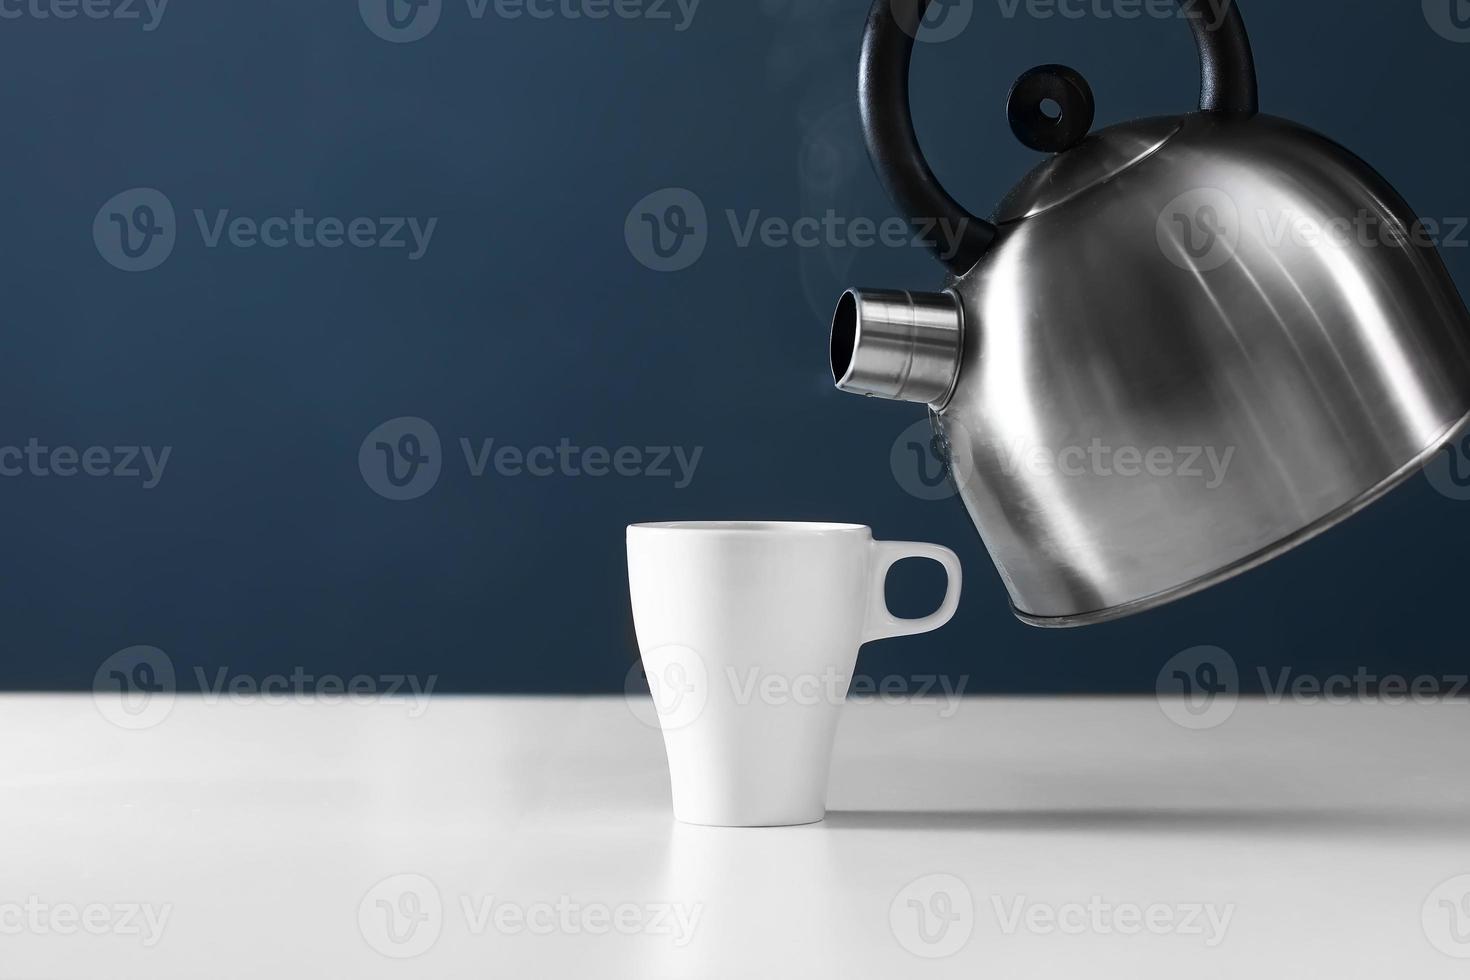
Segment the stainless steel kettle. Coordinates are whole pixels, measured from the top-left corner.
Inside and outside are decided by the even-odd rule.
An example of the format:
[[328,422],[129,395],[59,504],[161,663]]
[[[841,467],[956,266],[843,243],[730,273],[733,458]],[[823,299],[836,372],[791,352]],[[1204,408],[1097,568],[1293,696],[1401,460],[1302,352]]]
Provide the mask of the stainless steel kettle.
[[923,229],[951,275],[939,293],[851,289],[840,300],[831,328],[834,382],[845,391],[929,405],[942,455],[1024,621],[1041,626],[1074,626],[1114,619],[1177,599],[1262,563],[1341,521],[1404,480],[1456,434],[1470,412],[1470,317],[1422,223],[1382,177],[1346,149],[1294,123],[1259,114],[1254,63],[1241,16],[1233,2],[1189,16],[1204,69],[1199,112],[1130,122],[1090,134],[1094,100],[1085,79],[1067,67],[1049,64],[1025,73],[1011,91],[1008,112],[1013,130],[1029,147],[1054,153],[1005,198],[990,223],[968,213],[941,188],[919,150],[908,106],[908,63],[928,0],[876,0],[866,26],[860,72],[861,111],[870,155],[902,211]]

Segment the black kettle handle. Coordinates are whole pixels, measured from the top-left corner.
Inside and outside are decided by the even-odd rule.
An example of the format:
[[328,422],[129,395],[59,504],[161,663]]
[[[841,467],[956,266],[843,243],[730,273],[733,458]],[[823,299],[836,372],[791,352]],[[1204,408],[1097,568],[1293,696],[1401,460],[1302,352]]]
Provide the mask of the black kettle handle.
[[[919,233],[955,275],[967,272],[987,249],[997,233],[994,225],[969,213],[944,190],[929,167],[919,147],[909,105],[909,69],[915,40],[931,0],[875,0],[865,28],[859,74],[859,98],[866,143],[875,167],[902,212],[919,226]],[[1185,10],[1198,46],[1202,69],[1200,111],[1252,115],[1258,111],[1257,81],[1251,48],[1236,0],[1206,0]],[[1015,100],[1024,90],[1020,81],[1013,90],[1012,122],[1029,146],[1059,150],[1084,135],[1091,122],[1091,93],[1081,76],[1061,66],[1044,66],[1022,75],[1022,82],[1053,81],[1053,86],[1026,84],[1023,95],[1039,103],[1037,96],[1056,98],[1063,110],[1060,118],[1049,123],[1063,136],[1052,146],[1043,138],[1033,141],[1019,128]],[[1078,134],[1077,115],[1086,115]],[[1035,113],[1026,113],[1033,124],[1039,120]]]

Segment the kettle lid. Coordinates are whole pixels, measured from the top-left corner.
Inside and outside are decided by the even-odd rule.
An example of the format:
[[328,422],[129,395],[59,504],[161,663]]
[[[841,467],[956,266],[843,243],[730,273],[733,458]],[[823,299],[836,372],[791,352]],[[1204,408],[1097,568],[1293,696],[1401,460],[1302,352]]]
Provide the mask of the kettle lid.
[[1001,202],[994,215],[994,223],[1003,225],[1032,217],[1074,198],[1088,190],[1113,178],[1151,156],[1167,143],[1184,126],[1182,117],[1154,117],[1113,126],[1088,136],[1073,147],[1052,157],[1031,171]]
[[[920,150],[909,104],[909,67],[924,15],[935,0],[874,0],[865,29],[859,66],[859,102],[869,155],[902,212],[931,230],[921,238],[954,275],[962,276],[975,266],[997,238],[997,226],[970,213],[944,190]],[[1201,61],[1200,112],[1246,118],[1257,115],[1259,105],[1254,60],[1236,0],[1217,0],[1212,19],[1194,2],[1178,0],[1182,17],[1189,22]],[[1080,73],[1064,65],[1041,65],[1024,73],[1012,88],[1006,111],[1014,133],[1028,146],[1046,152],[1069,154],[1085,142],[1095,108],[1090,88]],[[1118,155],[1100,150],[1101,161],[1089,170],[1081,160],[1057,166],[1081,171],[1064,184],[1070,192],[1093,184],[1131,163],[1140,149]],[[933,232],[939,226],[961,229],[958,243]],[[1059,199],[1049,192],[1041,198],[1053,206]],[[1018,213],[1030,213],[1032,201]]]

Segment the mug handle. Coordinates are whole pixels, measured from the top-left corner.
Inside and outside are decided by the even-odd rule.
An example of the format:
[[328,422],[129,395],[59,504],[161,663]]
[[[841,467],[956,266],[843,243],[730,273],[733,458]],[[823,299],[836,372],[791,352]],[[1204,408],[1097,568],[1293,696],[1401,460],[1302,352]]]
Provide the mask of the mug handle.
[[[962,580],[962,569],[957,555],[947,547],[919,542],[873,541],[874,557],[869,609],[863,642],[924,633],[940,628],[952,618],[958,606]],[[897,617],[887,608],[885,592],[887,574],[894,564],[906,558],[926,558],[942,564],[947,574],[947,589],[939,608],[930,615],[913,619]]]

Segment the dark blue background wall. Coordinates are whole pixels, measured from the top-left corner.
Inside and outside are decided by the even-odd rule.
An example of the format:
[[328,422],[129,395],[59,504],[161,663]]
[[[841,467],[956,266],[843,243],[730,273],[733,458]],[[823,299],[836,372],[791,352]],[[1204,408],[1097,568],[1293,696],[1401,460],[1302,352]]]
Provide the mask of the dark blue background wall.
[[[440,691],[621,691],[631,657],[622,527],[647,519],[730,516],[870,522],[882,537],[939,540],[960,550],[970,577],[961,611],[951,629],[866,650],[865,670],[969,674],[972,691],[1149,691],[1165,658],[1200,643],[1229,649],[1250,681],[1256,665],[1446,674],[1464,663],[1459,621],[1469,577],[1470,507],[1417,478],[1351,523],[1251,575],[1151,615],[1079,632],[1039,632],[1012,621],[1001,585],[958,502],[916,500],[890,469],[891,447],[922,412],[836,394],[826,378],[826,316],[841,287],[858,282],[933,287],[938,269],[915,248],[740,247],[725,216],[885,218],[894,214],[861,151],[853,96],[857,40],[867,0],[704,0],[682,32],[675,20],[472,17],[466,0],[444,0],[432,32],[408,44],[380,39],[354,0],[172,0],[153,30],[141,19],[44,18],[7,4],[0,40],[7,127],[0,201],[0,446],[88,449],[98,472],[124,461],[115,446],[171,447],[161,479],[23,473],[0,478],[1,686],[87,689],[104,658],[135,643],[167,650],[188,689],[193,671],[438,674]],[[1331,134],[1376,165],[1426,217],[1470,215],[1470,123],[1457,108],[1470,84],[1470,46],[1432,31],[1418,2],[1246,2],[1266,109]],[[1191,107],[1197,88],[1194,48],[1178,20],[1004,16],[1010,2],[975,0],[969,25],[955,40],[921,46],[913,80],[918,128],[941,180],[982,213],[1038,159],[1009,136],[1001,108],[1009,82],[1037,62],[1069,62],[1093,82],[1101,124]],[[459,439],[519,447],[676,447],[701,454],[687,487],[658,475],[471,475]],[[292,216],[320,218],[437,219],[426,248],[239,247],[226,235],[210,248],[195,218]],[[667,187],[692,190],[707,212],[705,251],[680,272],[648,269],[634,203]],[[358,458],[368,434],[400,416],[427,420],[442,446],[401,494]],[[138,247],[167,214],[137,211],[137,188],[155,188],[174,210],[172,251],[152,270],[128,272],[113,214],[123,215]],[[931,603],[938,576],[917,568],[897,577],[894,602],[913,613]],[[1470,235],[1444,254],[1462,289],[1470,289]]]

